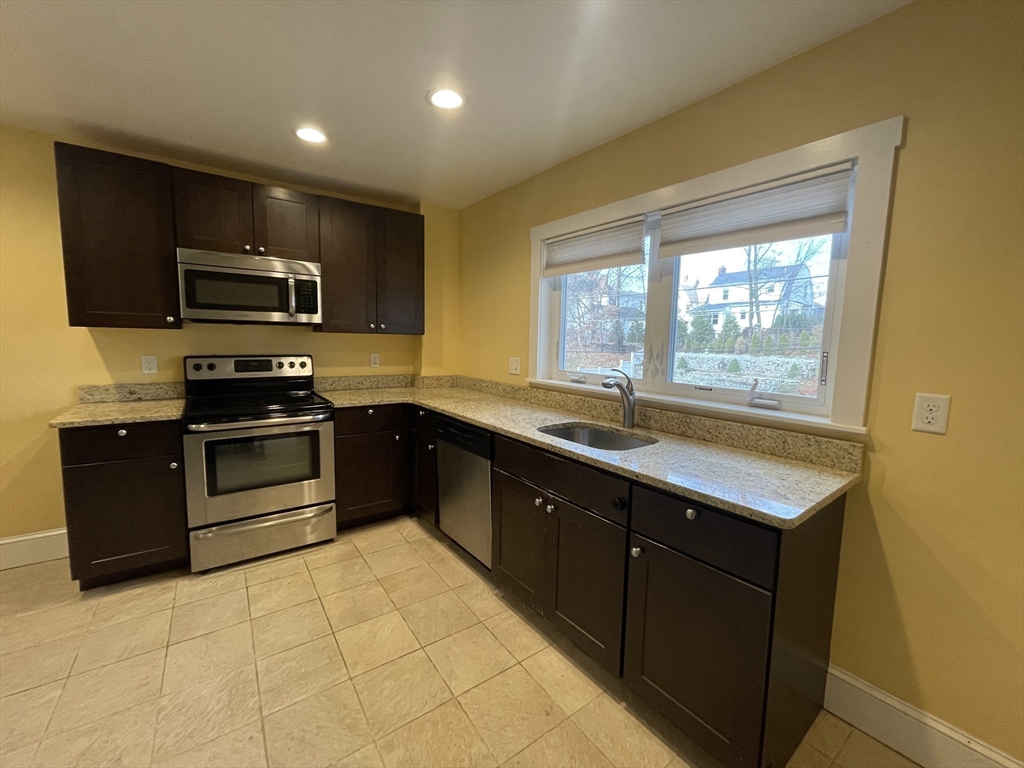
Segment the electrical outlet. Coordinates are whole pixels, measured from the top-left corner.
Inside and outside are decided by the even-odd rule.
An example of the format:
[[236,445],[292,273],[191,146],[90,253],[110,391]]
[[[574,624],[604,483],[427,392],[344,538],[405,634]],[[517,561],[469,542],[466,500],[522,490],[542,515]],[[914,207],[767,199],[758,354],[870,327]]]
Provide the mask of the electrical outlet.
[[944,395],[917,393],[916,397],[912,423],[912,430],[939,434],[946,434],[950,403],[950,395]]
[[376,368],[380,366],[380,357],[379,353],[370,353],[370,368]]
[[516,357],[509,357],[509,367],[508,371],[510,375],[520,375],[520,358]]
[[143,374],[156,374],[158,371],[158,360],[156,355],[141,355],[141,370]]

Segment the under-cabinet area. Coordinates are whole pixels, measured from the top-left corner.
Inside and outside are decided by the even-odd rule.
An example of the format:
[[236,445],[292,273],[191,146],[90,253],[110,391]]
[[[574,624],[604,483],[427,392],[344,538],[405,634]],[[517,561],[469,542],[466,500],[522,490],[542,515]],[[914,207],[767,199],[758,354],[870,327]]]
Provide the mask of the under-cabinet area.
[[[197,398],[244,370],[264,368],[246,358],[188,358],[190,398],[183,420],[68,427],[60,429],[72,570],[83,588],[187,564],[191,540],[192,571],[204,571],[227,558],[252,558],[277,549],[301,554],[317,541],[358,536],[362,526],[384,525],[398,514],[416,520],[430,540],[444,546],[555,637],[573,647],[726,766],[784,767],[818,716],[823,703],[845,496],[841,495],[797,524],[777,527],[674,494],[525,441],[527,433],[501,434],[414,401],[345,403],[360,393],[330,393],[336,404],[310,391],[308,402],[287,394],[298,415],[272,417],[266,430],[252,420],[218,426],[221,412]],[[298,356],[265,367],[266,383],[312,381]],[[310,505],[290,512],[250,517],[289,487]],[[385,588],[392,569],[417,556],[413,551],[380,565]],[[192,508],[198,493],[213,525],[197,524]],[[481,530],[491,538],[486,558],[472,542]],[[255,461],[263,481],[255,488],[244,465]],[[644,432],[645,450],[671,438]],[[163,489],[157,504],[142,486]],[[234,514],[235,496],[252,506]],[[482,479],[485,496],[472,496]]]

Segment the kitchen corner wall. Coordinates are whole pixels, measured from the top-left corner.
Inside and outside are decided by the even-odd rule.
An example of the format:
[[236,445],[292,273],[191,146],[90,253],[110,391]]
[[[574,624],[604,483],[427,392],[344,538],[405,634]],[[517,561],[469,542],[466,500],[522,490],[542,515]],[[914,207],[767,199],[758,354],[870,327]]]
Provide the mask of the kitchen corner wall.
[[[91,329],[68,327],[57,201],[53,141],[63,140],[115,151],[129,151],[121,147],[100,145],[76,136],[53,136],[0,125],[0,538],[64,526],[59,454],[56,431],[47,427],[48,420],[76,403],[78,385],[154,381],[182,381],[181,358],[188,354],[308,353],[314,356],[318,376],[415,373],[455,374],[457,320],[458,212],[438,206],[421,205],[425,220],[425,336],[319,334],[307,328],[190,324],[179,330]],[[142,354],[158,355],[159,374],[142,376],[139,361]],[[175,164],[217,173],[225,170],[169,160]],[[380,352],[381,367],[369,369],[369,353]],[[231,173],[255,181],[267,181],[250,175]],[[292,185],[313,193],[325,191]],[[130,151],[157,160],[167,159]]]
[[[907,116],[906,149],[900,150],[868,416],[871,439],[864,482],[849,495],[833,636],[833,664],[1019,758],[1024,758],[1024,557],[1022,296],[1024,289],[1024,153],[1021,128],[1024,111],[1024,4],[1017,2],[927,2],[919,1],[487,198],[460,212],[461,374],[523,385],[525,377],[507,375],[507,357],[529,358],[530,227],[898,115]],[[909,431],[915,392],[952,393],[949,435],[942,437]]]

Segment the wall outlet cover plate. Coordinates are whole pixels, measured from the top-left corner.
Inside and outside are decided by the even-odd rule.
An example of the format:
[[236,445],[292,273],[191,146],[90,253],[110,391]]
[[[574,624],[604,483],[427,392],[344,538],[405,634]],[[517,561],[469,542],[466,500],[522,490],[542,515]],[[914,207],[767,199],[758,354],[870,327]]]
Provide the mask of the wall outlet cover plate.
[[940,434],[946,434],[947,428],[951,397],[947,395],[916,393],[915,404],[911,428],[916,431]]
[[509,357],[509,375],[520,375],[520,358],[516,357]]
[[376,368],[380,366],[380,357],[379,353],[370,353],[370,368]]
[[154,374],[158,373],[158,359],[156,355],[141,355],[141,370],[143,374]]

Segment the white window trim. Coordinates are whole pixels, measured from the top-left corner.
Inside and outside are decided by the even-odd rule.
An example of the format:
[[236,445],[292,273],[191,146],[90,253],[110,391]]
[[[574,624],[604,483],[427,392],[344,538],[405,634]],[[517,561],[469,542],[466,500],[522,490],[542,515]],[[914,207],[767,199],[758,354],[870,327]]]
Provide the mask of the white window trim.
[[[765,423],[788,423],[852,434],[864,432],[875,329],[886,244],[896,148],[903,145],[905,117],[898,116],[743,164],[531,228],[532,243],[529,384],[533,386],[590,393],[591,386],[557,381],[551,368],[552,355],[547,341],[558,318],[549,316],[549,295],[554,281],[540,278],[544,240],[620,221],[706,197],[717,195],[854,159],[857,168],[849,230],[845,237],[846,258],[838,260],[844,289],[829,300],[839,327],[832,340],[830,402],[828,415],[803,414],[786,411],[768,411],[744,405],[706,401],[651,392],[638,394],[638,402]],[[655,273],[657,258],[652,254],[651,274]],[[645,349],[645,360],[651,360],[653,349]],[[648,315],[648,326],[661,321]]]

